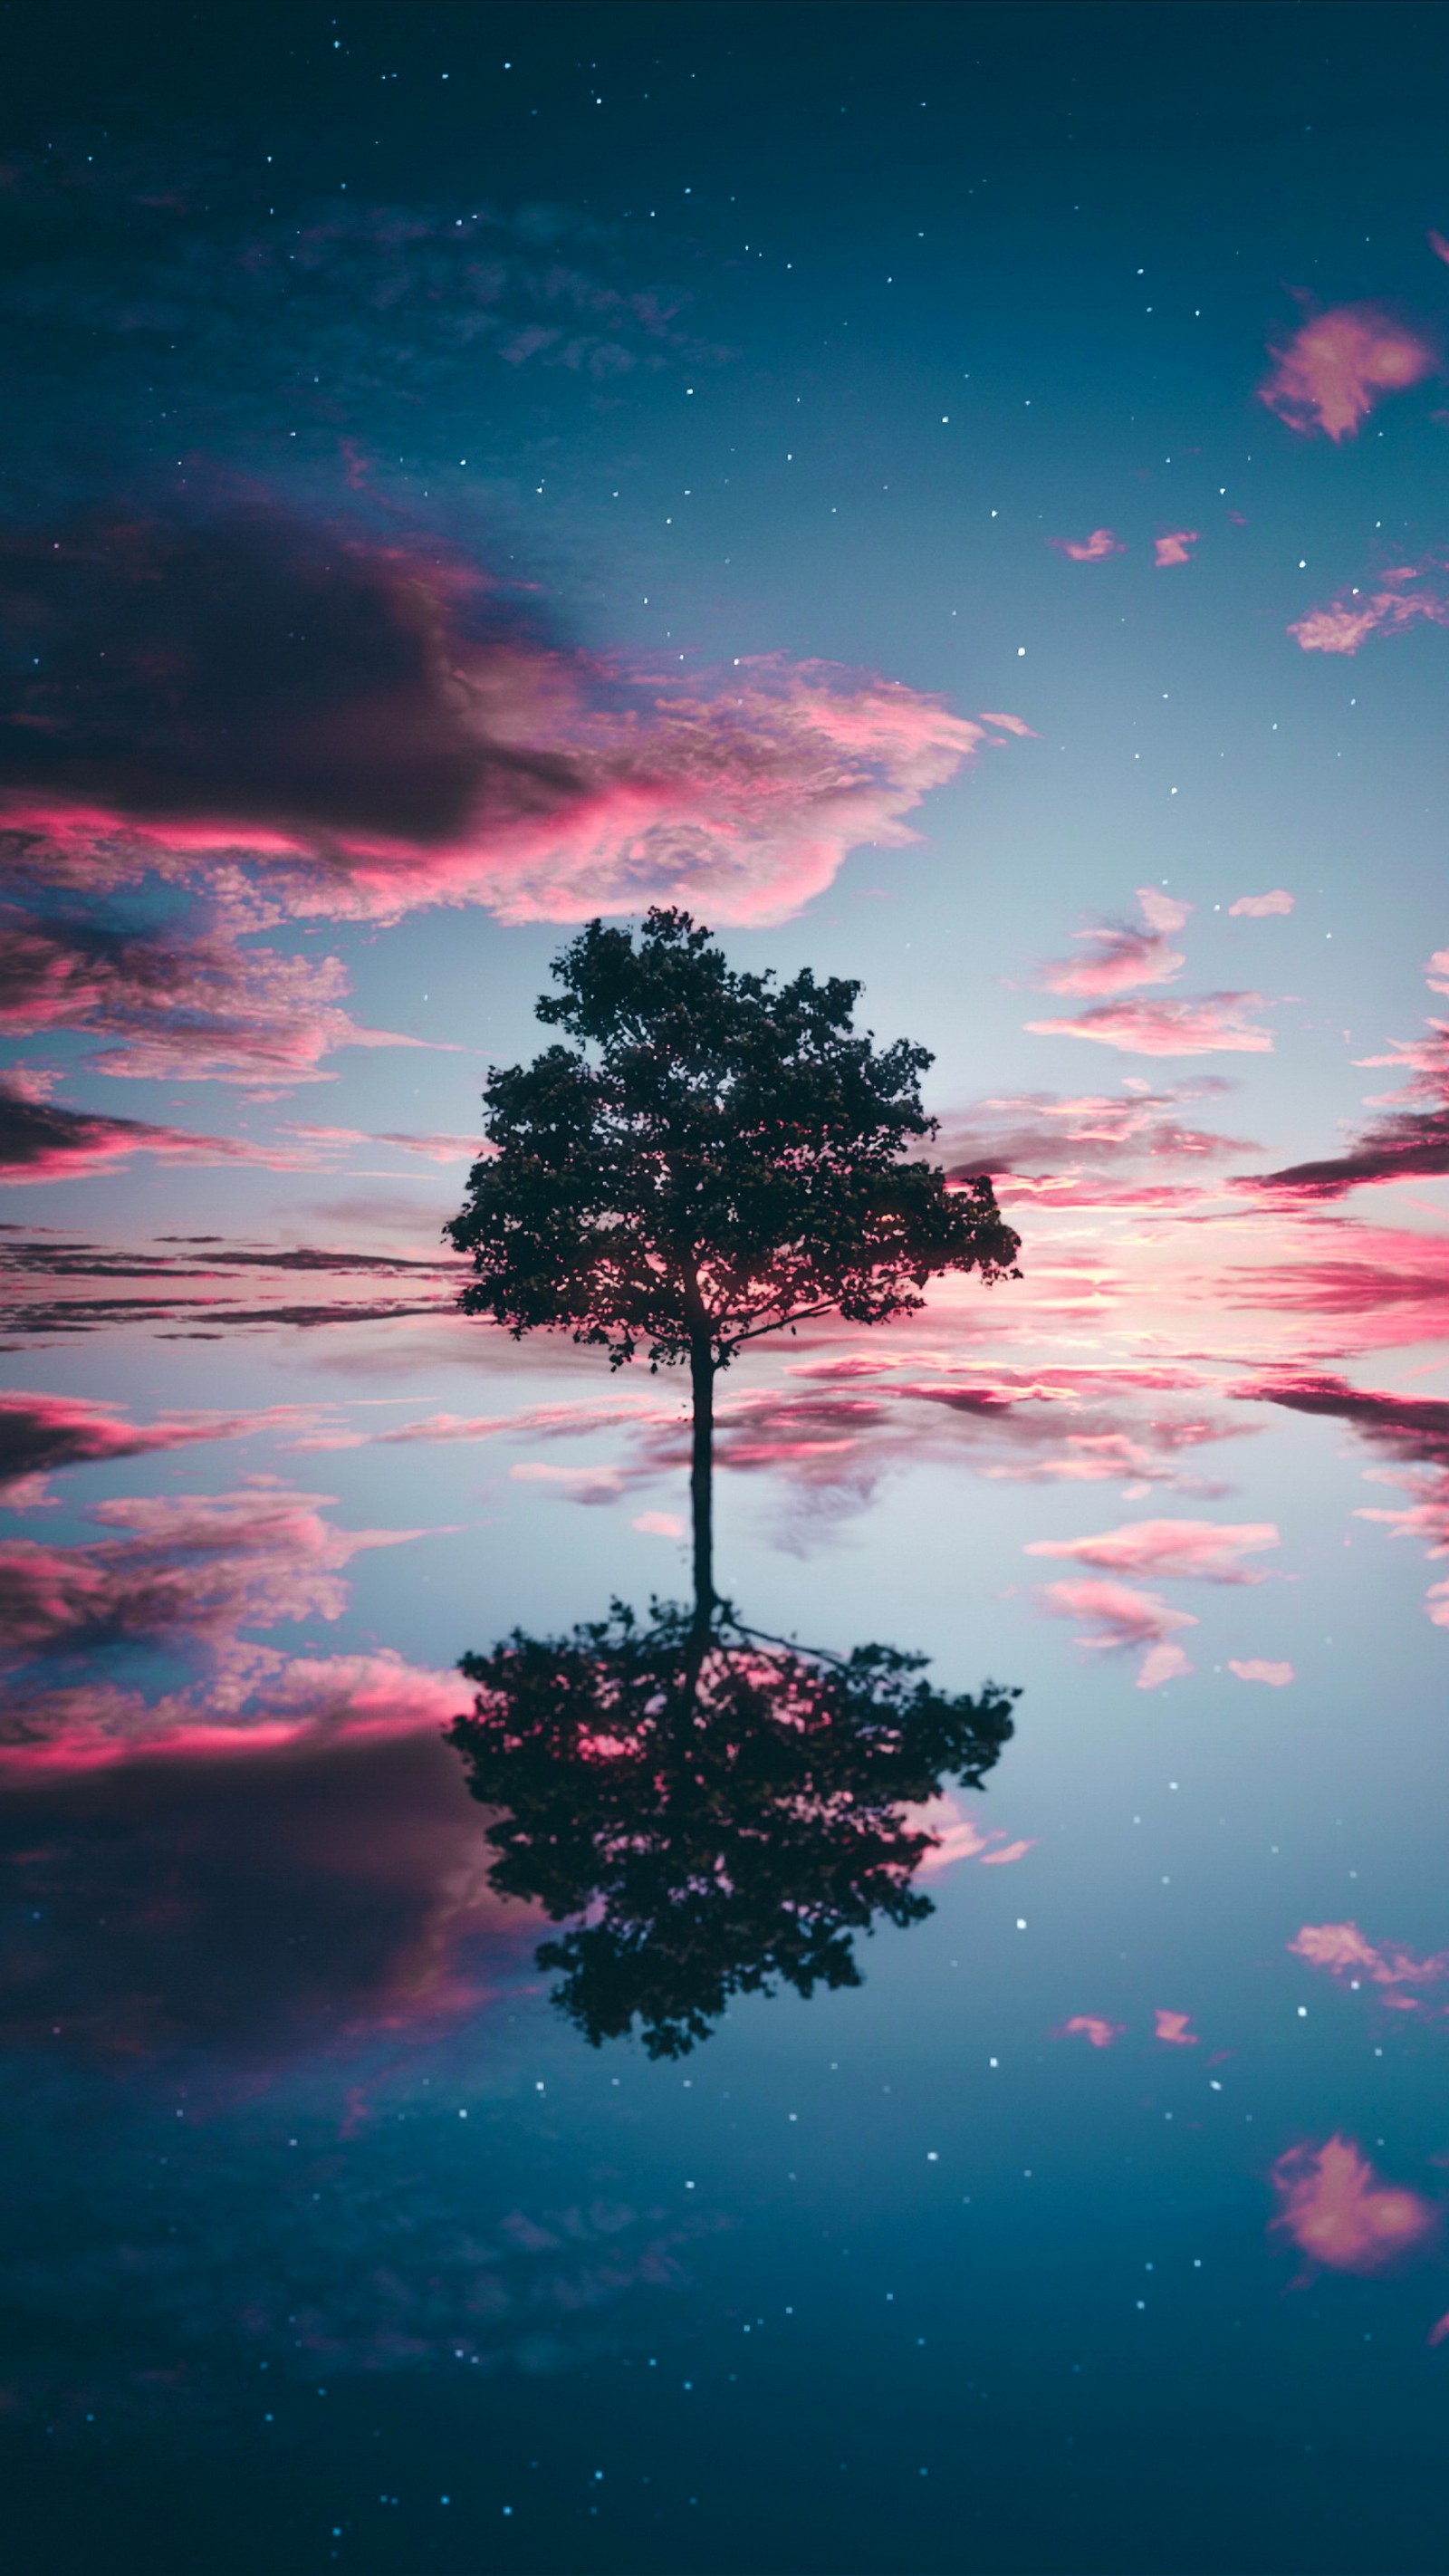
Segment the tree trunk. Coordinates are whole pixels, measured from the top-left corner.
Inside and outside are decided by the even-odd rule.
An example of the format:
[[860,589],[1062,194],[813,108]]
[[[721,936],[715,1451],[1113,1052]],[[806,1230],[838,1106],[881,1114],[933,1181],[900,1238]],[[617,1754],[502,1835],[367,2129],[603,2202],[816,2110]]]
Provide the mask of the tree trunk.
[[714,1355],[710,1334],[695,1332],[691,1337],[691,1372],[693,1415],[691,1485],[693,1536],[694,1624],[697,1639],[708,1635],[716,1602],[713,1578],[712,1482]]

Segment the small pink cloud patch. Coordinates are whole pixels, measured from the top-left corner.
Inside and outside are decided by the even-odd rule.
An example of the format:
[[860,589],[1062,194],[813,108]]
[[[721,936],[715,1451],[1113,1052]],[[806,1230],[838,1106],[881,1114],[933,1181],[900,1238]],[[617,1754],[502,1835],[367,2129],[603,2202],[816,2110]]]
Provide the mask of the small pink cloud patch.
[[1097,528],[1084,540],[1058,538],[1050,539],[1050,543],[1073,561],[1095,563],[1126,549],[1109,528]]
[[647,1511],[633,1518],[631,1525],[638,1532],[677,1541],[684,1536],[684,1525],[676,1515],[658,1511]]
[[1311,319],[1281,348],[1272,351],[1274,367],[1259,389],[1259,399],[1291,428],[1305,435],[1321,432],[1336,442],[1351,434],[1385,394],[1413,386],[1435,366],[1435,351],[1426,337],[1369,302],[1333,308]]
[[1191,550],[1198,541],[1198,531],[1177,530],[1159,535],[1154,542],[1154,568],[1166,568],[1188,564],[1191,559]]
[[1290,1685],[1296,1679],[1294,1666],[1288,1661],[1249,1658],[1245,1659],[1229,1659],[1227,1669],[1239,1680],[1280,1688]]
[[927,1833],[934,1839],[917,1864],[917,1875],[931,1876],[964,1859],[1001,1863],[1018,1860],[1035,1847],[1034,1840],[1021,1840],[1007,1844],[1001,1828],[981,1828],[947,1791],[928,1801],[901,1807],[901,1821],[911,1830]]
[[1081,2036],[1085,2038],[1094,2049],[1105,2049],[1124,2033],[1125,2026],[1091,2014],[1079,2014],[1071,2017],[1052,2033],[1053,2037]]
[[[1431,2326],[1426,2339],[1427,2344],[1433,2349],[1449,2338],[1449,2310]],[[1449,259],[1449,248],[1442,254]]]
[[1136,1681],[1139,1689],[1153,1689],[1191,1670],[1187,1655],[1173,1632],[1199,1623],[1192,1614],[1175,1610],[1158,1596],[1118,1582],[1088,1578],[1059,1581],[1043,1587],[1041,1606],[1055,1615],[1090,1619],[1095,1627],[1076,1641],[1091,1649],[1106,1651],[1141,1648],[1145,1651]]
[[1261,918],[1289,914],[1294,910],[1295,898],[1291,891],[1275,889],[1261,895],[1247,895],[1237,899],[1227,908],[1231,917]]
[[1318,2149],[1306,2142],[1287,2151],[1272,2167],[1271,2177],[1281,2205],[1272,2227],[1286,2234],[1312,2261],[1335,2269],[1362,2274],[1378,2273],[1419,2248],[1438,2230],[1439,2214],[1435,2206],[1413,2191],[1379,2184],[1371,2165],[1352,2141],[1336,2134]]
[[1190,2029],[1190,2016],[1179,2011],[1157,2008],[1154,2014],[1154,2038],[1162,2044],[1187,2047],[1199,2045],[1197,2035]]

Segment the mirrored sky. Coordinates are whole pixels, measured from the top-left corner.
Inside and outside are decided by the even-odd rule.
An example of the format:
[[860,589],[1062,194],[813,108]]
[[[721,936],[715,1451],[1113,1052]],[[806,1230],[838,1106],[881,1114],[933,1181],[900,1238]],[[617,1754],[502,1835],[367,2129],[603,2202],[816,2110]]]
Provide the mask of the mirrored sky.
[[[1431,5],[1071,4],[536,5],[8,9],[4,42],[0,1096],[5,1916],[0,2007],[11,2099],[0,2426],[26,2576],[473,2569],[837,2576],[1440,2570],[1449,2334],[1445,1672],[1449,1643],[1449,947],[1442,704],[1449,644],[1449,29]],[[988,1173],[1023,1244],[1019,1282],[949,1281],[908,1324],[766,1342],[719,1389],[720,1583],[768,1635],[921,1654],[943,1692],[1020,1691],[998,1759],[915,1809],[930,1918],[858,1929],[855,1986],[734,1992],[683,2056],[590,2036],[555,2005],[542,1908],[505,1893],[449,1727],[469,1706],[458,1657],[685,1592],[688,1428],[681,1380],[462,1319],[443,1236],[477,1148],[485,1073],[544,1044],[532,1007],[573,924],[683,903],[743,967],[858,977],[863,1025],[925,1043],[945,1168]]]

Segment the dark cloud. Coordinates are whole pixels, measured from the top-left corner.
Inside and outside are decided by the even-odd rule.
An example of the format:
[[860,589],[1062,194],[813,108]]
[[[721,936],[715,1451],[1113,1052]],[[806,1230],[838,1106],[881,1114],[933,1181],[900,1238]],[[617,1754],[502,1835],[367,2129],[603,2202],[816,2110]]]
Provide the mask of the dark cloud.
[[435,1729],[379,1742],[307,1743],[230,1756],[174,1756],[6,1780],[0,1791],[0,1839],[26,1898],[0,1951],[0,2025],[9,2044],[43,2037],[49,2047],[134,2060],[208,2044],[270,2053],[339,2042],[368,2028],[423,2026],[481,1996],[496,1968],[521,1966],[537,1930],[524,1908],[505,1906],[487,1891],[481,1833],[456,1761]]
[[564,804],[579,786],[563,757],[517,747],[489,717],[518,695],[519,628],[478,580],[467,582],[457,566],[316,527],[256,500],[207,519],[111,516],[61,530],[11,527],[0,534],[0,623],[5,653],[0,701],[0,796],[29,810],[55,804],[151,824],[228,825],[287,834],[366,834],[423,845]]
[[174,1416],[146,1426],[125,1420],[118,1405],[92,1398],[35,1392],[0,1392],[0,1496],[14,1508],[43,1500],[42,1479],[69,1466],[100,1463],[166,1451],[283,1422],[294,1428],[312,1418],[294,1407],[248,1415],[213,1413]]
[[263,1148],[238,1139],[190,1133],[139,1120],[71,1109],[42,1098],[24,1077],[0,1075],[0,1183],[42,1183],[88,1176],[129,1160],[140,1151],[175,1161],[208,1164],[240,1162],[294,1170],[307,1159],[294,1148]]
[[1354,1187],[1449,1173],[1449,1107],[1432,1111],[1401,1111],[1367,1127],[1357,1144],[1341,1155],[1302,1163],[1267,1174],[1246,1177],[1237,1185],[1245,1189],[1284,1194],[1317,1201],[1338,1200]]
[[1304,1371],[1276,1371],[1257,1379],[1243,1382],[1226,1390],[1237,1398],[1274,1403],[1292,1411],[1342,1420],[1397,1459],[1449,1469],[1449,1400],[1357,1388],[1333,1374]]

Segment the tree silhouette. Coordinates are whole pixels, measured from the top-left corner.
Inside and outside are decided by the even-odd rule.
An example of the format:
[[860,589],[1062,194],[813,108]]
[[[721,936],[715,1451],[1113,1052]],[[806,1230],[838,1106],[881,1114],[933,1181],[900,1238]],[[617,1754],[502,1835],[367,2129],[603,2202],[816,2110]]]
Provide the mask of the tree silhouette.
[[610,1618],[551,1640],[515,1634],[487,1655],[465,1655],[460,1669],[477,1687],[475,1710],[450,1728],[474,1797],[498,1811],[485,1829],[497,1857],[488,1876],[498,1893],[535,1901],[570,1930],[538,1949],[538,1965],[564,1972],[553,1999],[594,2046],[638,2024],[650,2057],[679,2057],[706,2036],[731,1995],[787,1984],[802,1994],[861,1983],[850,1937],[880,1916],[904,1928],[935,1910],[910,1880],[936,1839],[902,1811],[935,1796],[948,1774],[977,1789],[1012,1733],[1013,1691],[986,1684],[979,1698],[943,1696],[917,1677],[926,1658],[869,1644],[840,1659],[768,1642],[730,1623],[718,1624],[701,1659],[692,1615],[658,1604],[649,1628],[616,1602]]
[[536,1016],[575,1039],[491,1076],[485,1094],[488,1155],[472,1168],[464,1208],[444,1231],[476,1271],[460,1301],[466,1312],[494,1317],[519,1337],[535,1328],[569,1329],[576,1341],[605,1347],[617,1367],[644,1345],[652,1368],[689,1361],[693,1402],[692,1499],[696,1644],[701,1646],[718,1606],[712,1573],[713,1381],[747,1341],[835,1312],[853,1324],[875,1325],[920,1309],[926,1280],[940,1271],[978,1269],[987,1282],[1014,1271],[1019,1239],[1003,1221],[985,1177],[949,1187],[940,1168],[902,1158],[906,1144],[937,1132],[918,1095],[930,1052],[902,1040],[883,1048],[852,1029],[857,981],[735,973],[706,930],[681,911],[652,908],[639,937],[594,920],[552,965],[562,991],[539,999]]

